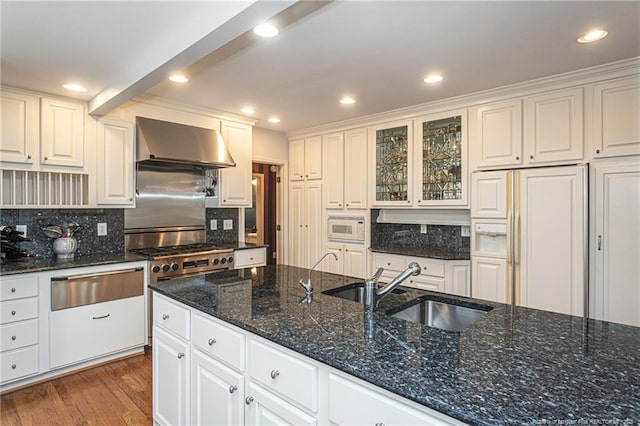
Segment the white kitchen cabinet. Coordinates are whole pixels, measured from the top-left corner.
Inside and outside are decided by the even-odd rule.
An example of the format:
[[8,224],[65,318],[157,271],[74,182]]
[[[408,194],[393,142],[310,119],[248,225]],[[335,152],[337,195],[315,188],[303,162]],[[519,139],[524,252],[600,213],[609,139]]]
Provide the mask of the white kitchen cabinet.
[[506,219],[507,215],[507,207],[508,201],[506,195],[511,184],[508,180],[508,174],[504,171],[496,171],[492,172],[472,173],[471,180],[472,195],[471,212],[471,217],[476,218],[485,218]]
[[329,400],[328,404],[329,418],[332,425],[348,426],[363,425],[396,425],[400,426],[411,425],[431,425],[436,426],[456,424],[459,422],[450,422],[439,416],[416,409],[404,403],[384,395],[381,391],[370,386],[358,383],[351,379],[341,375],[329,373]]
[[190,423],[194,425],[244,425],[244,376],[221,364],[196,349],[192,351],[191,372],[191,410]]
[[592,212],[594,222],[591,249],[594,265],[592,269],[590,302],[590,316],[596,319],[615,322],[640,327],[640,241],[638,237],[640,233],[640,162],[636,159],[619,163],[595,164],[591,172],[593,185],[592,190],[593,203]]
[[52,98],[41,97],[40,140],[41,144],[40,161],[42,165],[50,165],[82,168],[84,164],[85,123],[86,109],[85,104]]
[[583,89],[579,87],[527,97],[525,101],[524,142],[524,161],[530,165],[577,162],[583,159],[584,138],[583,133]]
[[154,325],[153,334],[153,415],[154,421],[161,425],[185,425],[190,423],[190,394],[189,390],[190,362],[191,355],[188,343],[175,337],[163,330],[160,326]]
[[322,183],[315,181],[310,182],[295,182],[290,185],[290,206],[289,214],[291,230],[289,257],[289,265],[309,268],[320,258],[322,247]]
[[304,426],[307,425],[311,426],[318,424],[315,418],[274,395],[256,383],[250,381],[248,385],[245,399],[246,409],[246,424],[257,426],[278,425]]
[[289,142],[290,181],[313,180],[322,179],[322,140],[321,135],[304,139],[291,141]]
[[219,194],[220,206],[225,207],[251,207],[252,201],[252,127],[244,124],[226,121],[221,121],[221,133],[236,164],[235,167],[223,168],[219,170],[220,177]]
[[415,166],[416,174],[414,191],[418,206],[427,207],[468,208],[467,114],[467,109],[462,109],[424,116],[415,120],[416,144],[414,150],[416,162]]
[[1,98],[0,117],[1,134],[0,145],[0,162],[7,162],[31,165],[37,159],[39,132],[38,97],[8,90],[3,90],[0,94]]
[[410,207],[413,202],[414,157],[413,130],[413,122],[409,120],[402,120],[369,127],[368,132],[369,181],[370,187],[369,203],[371,207]]
[[322,270],[337,274],[360,278],[368,278],[367,257],[367,250],[364,246],[358,245],[334,243],[329,242],[326,246],[326,252],[334,253],[338,258],[337,262],[333,257],[326,257],[322,265]]
[[326,160],[324,164],[325,204],[326,209],[365,209],[367,205],[367,170],[366,166],[367,138],[367,128],[362,128],[323,136],[323,156]]
[[249,267],[266,266],[266,247],[262,247],[258,248],[248,249],[234,250],[234,269],[240,269]]
[[471,262],[471,272],[472,278],[471,297],[486,300],[502,303],[511,303],[507,299],[507,263],[506,259],[473,256]]
[[511,167],[516,167],[523,164],[522,144],[522,99],[516,99],[489,104],[481,105],[470,109],[470,140],[469,144],[472,149],[473,167],[479,169],[485,169]]
[[467,297],[471,295],[471,270],[469,261],[447,261],[445,267],[445,281],[444,292],[460,296],[465,296]]
[[594,85],[593,90],[592,150],[595,158],[631,155],[640,154],[640,126],[637,121],[640,116],[640,78],[636,75],[634,76],[605,82]]
[[110,119],[99,119],[98,124],[97,157],[97,205],[104,205],[130,207],[134,207],[135,173],[135,158],[134,127],[132,123]]

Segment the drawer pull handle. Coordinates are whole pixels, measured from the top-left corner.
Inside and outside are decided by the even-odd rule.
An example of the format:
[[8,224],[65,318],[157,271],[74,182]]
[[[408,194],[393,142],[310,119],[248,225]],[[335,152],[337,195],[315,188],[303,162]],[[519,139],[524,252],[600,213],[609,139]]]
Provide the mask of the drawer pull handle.
[[11,336],[11,340],[14,341],[16,340],[16,336],[14,335],[15,336]]
[[238,389],[237,386],[233,385],[232,384],[229,388],[229,393],[232,394]]
[[11,288],[11,293],[15,293],[16,292],[16,288]]
[[270,372],[270,376],[272,379],[276,379],[279,375],[280,374],[279,371],[275,370],[273,370]]
[[375,426],[384,426],[386,425],[382,422],[378,422],[380,423],[376,423]]
[[250,405],[254,400],[254,398],[250,396],[245,398],[245,403],[246,405]]
[[16,369],[17,367],[17,365],[16,364],[12,364],[11,367],[12,369]]
[[208,341],[208,345],[211,346],[215,344],[217,342],[216,339],[210,338]]
[[16,315],[16,311],[14,310],[12,310],[11,313],[12,316],[15,316]]
[[170,318],[171,317],[167,314],[163,314],[162,317],[163,320],[166,320]]
[[106,315],[95,317],[91,317],[95,320],[102,319],[110,317],[110,314],[106,314]]
[[180,359],[184,358],[185,354],[183,353],[178,353],[177,355],[178,359]]

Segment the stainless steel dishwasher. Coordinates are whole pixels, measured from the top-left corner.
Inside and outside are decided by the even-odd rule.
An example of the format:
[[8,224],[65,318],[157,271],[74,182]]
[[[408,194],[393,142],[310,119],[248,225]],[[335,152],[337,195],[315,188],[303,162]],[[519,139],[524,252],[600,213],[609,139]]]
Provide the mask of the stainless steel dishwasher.
[[144,295],[144,267],[135,268],[90,274],[86,274],[63,277],[51,277],[51,310],[53,311],[138,296]]

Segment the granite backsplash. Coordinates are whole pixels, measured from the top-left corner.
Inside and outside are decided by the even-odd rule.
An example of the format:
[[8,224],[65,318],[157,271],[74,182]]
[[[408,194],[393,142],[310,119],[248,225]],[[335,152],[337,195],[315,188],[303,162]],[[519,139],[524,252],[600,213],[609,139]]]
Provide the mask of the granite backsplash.
[[[78,240],[77,256],[85,256],[99,254],[111,254],[124,253],[124,209],[3,209],[0,213],[0,224],[10,226],[27,225],[27,237],[32,238],[33,242],[23,242],[19,246],[40,258],[54,258],[53,247],[53,240],[44,234],[43,228],[49,225],[61,225],[72,222],[78,223],[81,227],[74,236]],[[107,223],[107,236],[101,236],[97,235],[97,223]]]
[[[227,208],[207,208],[205,216],[206,218],[206,241],[208,244],[219,245],[233,244],[238,242],[238,237],[239,233],[238,229],[239,223],[239,209]],[[224,230],[224,220],[232,220],[232,229],[228,230]],[[217,220],[217,229],[211,229],[211,220]]]
[[461,236],[461,226],[443,225],[426,225],[427,233],[421,233],[421,224],[376,223],[377,218],[380,210],[371,210],[371,249],[384,250],[390,249],[399,250],[405,248],[413,251],[416,249],[422,249],[426,251],[433,250],[453,253],[467,256],[470,252],[470,237],[465,237]]

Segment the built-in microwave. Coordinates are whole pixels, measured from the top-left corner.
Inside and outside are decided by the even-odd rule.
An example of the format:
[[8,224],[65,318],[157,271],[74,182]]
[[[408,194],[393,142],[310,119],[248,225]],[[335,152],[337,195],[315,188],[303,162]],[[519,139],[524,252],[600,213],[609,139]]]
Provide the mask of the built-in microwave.
[[345,241],[364,242],[365,238],[365,220],[363,216],[328,216],[328,239],[331,241]]

